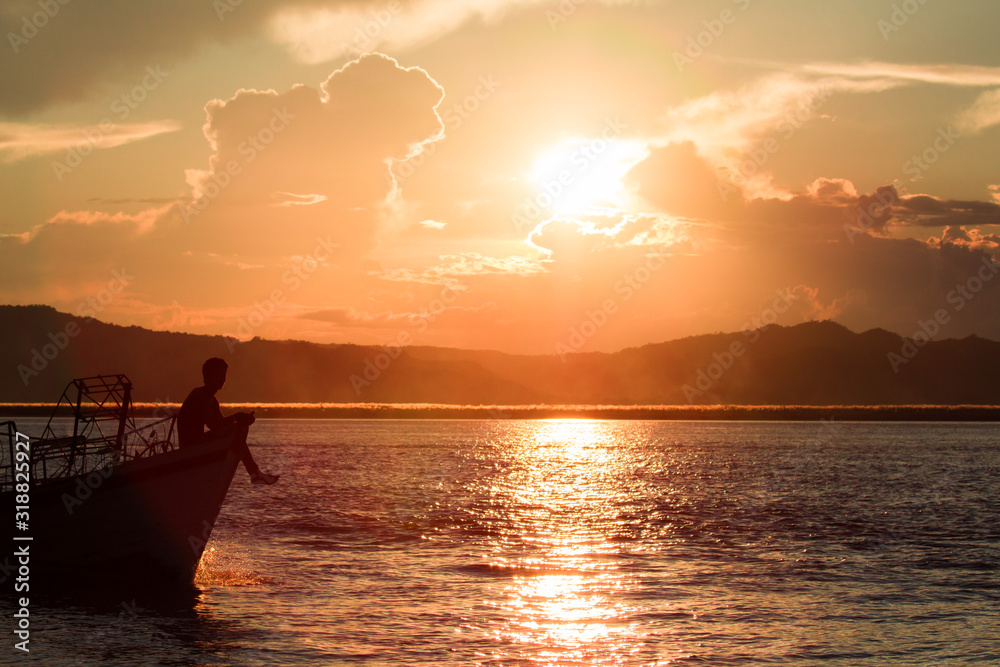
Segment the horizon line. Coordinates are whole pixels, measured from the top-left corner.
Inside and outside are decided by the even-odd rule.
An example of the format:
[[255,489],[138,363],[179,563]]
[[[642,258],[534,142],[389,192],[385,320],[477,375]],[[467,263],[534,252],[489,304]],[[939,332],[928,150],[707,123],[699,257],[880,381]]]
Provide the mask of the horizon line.
[[[415,349],[456,350],[468,352],[484,352],[525,357],[545,357],[588,354],[611,355],[652,345],[663,345],[698,338],[714,336],[731,336],[753,332],[762,332],[772,328],[783,329],[792,329],[804,326],[822,324],[834,325],[854,335],[859,336],[874,332],[883,332],[897,337],[901,340],[914,341],[914,338],[880,327],[875,327],[861,331],[857,331],[838,321],[831,319],[814,320],[785,325],[775,323],[752,329],[744,329],[736,331],[719,331],[689,335],[667,340],[653,341],[621,348],[614,351],[584,351],[576,350],[561,354],[557,352],[539,353],[511,352],[489,348],[451,347],[432,345],[400,345],[400,349]],[[220,338],[240,344],[244,344],[256,341],[280,343],[285,342],[297,342],[322,346],[350,346],[364,348],[385,348],[388,344],[370,343],[326,343],[294,338],[265,338],[257,336],[244,340],[225,334],[195,333],[166,329],[152,329],[136,324],[118,324],[98,319],[71,314],[48,304],[0,304],[0,308],[47,308],[58,314],[80,321],[96,321],[106,325],[124,328],[135,327],[148,332],[198,336],[210,338]],[[958,341],[976,338],[996,343],[1000,341],[974,333],[961,338],[953,337],[929,340],[929,343],[940,343],[953,340]]]

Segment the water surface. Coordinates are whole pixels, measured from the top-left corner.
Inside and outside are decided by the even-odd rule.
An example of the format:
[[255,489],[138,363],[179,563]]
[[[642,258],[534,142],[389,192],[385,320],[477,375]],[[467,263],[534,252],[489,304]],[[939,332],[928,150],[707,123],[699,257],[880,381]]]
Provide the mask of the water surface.
[[263,467],[283,475],[274,487],[251,486],[240,469],[207,551],[195,592],[174,596],[138,591],[34,602],[31,665],[319,665],[344,664],[525,665],[869,665],[1000,664],[1000,424],[664,422],[604,421],[422,421],[259,420],[250,438]]

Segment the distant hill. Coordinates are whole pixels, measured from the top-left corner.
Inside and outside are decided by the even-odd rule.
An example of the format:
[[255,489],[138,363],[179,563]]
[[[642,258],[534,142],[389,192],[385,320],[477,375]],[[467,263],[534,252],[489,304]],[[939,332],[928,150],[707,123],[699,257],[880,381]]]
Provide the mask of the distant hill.
[[759,331],[704,335],[610,353],[533,356],[415,346],[393,351],[394,357],[381,347],[254,339],[240,344],[224,337],[154,331],[84,320],[44,306],[0,306],[0,402],[54,402],[72,377],[125,372],[134,381],[136,401],[179,402],[200,380],[200,365],[207,357],[222,356],[231,363],[229,382],[219,397],[225,402],[438,403],[477,405],[583,404],[624,405],[809,405],[1000,404],[1000,343],[976,337],[916,342],[882,330],[854,333],[834,322],[812,322],[790,327],[773,326]]

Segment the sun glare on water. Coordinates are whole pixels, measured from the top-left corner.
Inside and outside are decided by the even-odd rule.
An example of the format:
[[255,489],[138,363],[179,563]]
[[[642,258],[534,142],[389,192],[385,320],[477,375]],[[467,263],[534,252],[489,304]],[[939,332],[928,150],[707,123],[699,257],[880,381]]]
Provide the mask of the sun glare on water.
[[567,138],[548,149],[536,158],[528,175],[537,188],[536,202],[540,208],[550,210],[556,214],[581,213],[603,208],[621,208],[627,204],[628,194],[622,181],[627,172],[648,154],[646,146],[636,141],[604,138]]
[[[635,583],[617,567],[616,521],[622,503],[627,501],[627,492],[619,486],[623,473],[635,464],[612,440],[607,424],[593,420],[563,419],[538,422],[528,426],[515,457],[519,467],[494,488],[513,512],[507,517],[510,532],[496,544],[491,567],[512,574],[502,585],[496,605],[506,622],[493,630],[495,638],[514,647],[512,652],[494,655],[498,659],[529,659],[533,665],[589,664],[622,664],[643,647],[643,632],[620,593]],[[514,557],[506,548],[512,540],[528,546]]]

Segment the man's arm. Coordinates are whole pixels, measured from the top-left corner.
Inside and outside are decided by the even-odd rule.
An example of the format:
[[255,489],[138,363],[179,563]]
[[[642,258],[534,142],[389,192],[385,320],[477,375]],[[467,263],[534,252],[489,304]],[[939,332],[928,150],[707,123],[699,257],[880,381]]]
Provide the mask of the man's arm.
[[254,423],[255,419],[254,413],[241,412],[235,413],[227,417],[223,416],[218,400],[213,397],[210,400],[212,405],[206,409],[206,426],[212,430],[222,429],[231,425],[244,426],[248,426]]
[[204,421],[209,430],[218,430],[223,429],[229,425],[236,422],[235,415],[228,418],[223,416],[219,402],[213,396],[207,396],[204,407]]

